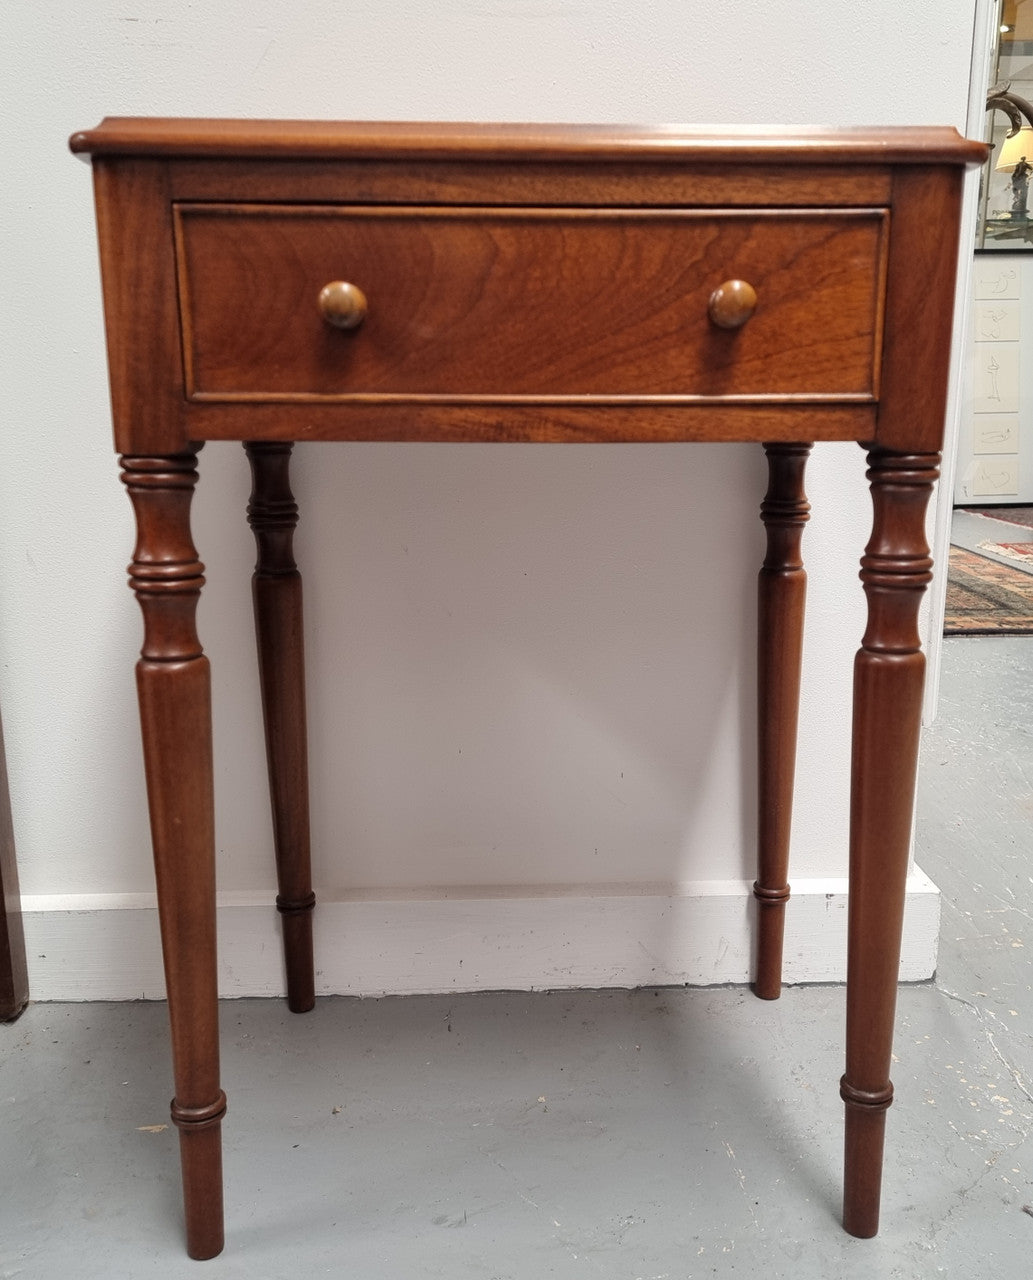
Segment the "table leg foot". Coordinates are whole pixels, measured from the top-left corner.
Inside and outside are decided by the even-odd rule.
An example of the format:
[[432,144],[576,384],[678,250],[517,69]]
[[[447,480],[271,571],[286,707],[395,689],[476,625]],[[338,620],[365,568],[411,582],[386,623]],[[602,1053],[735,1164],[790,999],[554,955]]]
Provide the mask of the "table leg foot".
[[872,1238],[878,1233],[879,1222],[886,1113],[892,1101],[892,1085],[881,1094],[863,1095],[849,1085],[844,1078],[841,1084],[841,1096],[846,1106],[843,1212],[843,1226],[848,1233],[859,1238]]
[[311,1011],[315,1005],[313,934],[313,911],[315,904],[315,896],[313,892],[301,905],[287,902],[278,894],[276,903],[281,920],[285,965],[287,977],[287,997],[288,1007],[291,1012],[300,1013]]
[[221,1122],[226,1109],[225,1095],[221,1093],[210,1107],[189,1111],[172,1102],[171,1116],[179,1131],[188,1256],[197,1260],[211,1259],[221,1253],[224,1243],[221,1138]]
[[782,986],[782,964],[786,907],[790,897],[789,884],[774,889],[766,888],[755,882],[753,888],[754,898],[757,904],[757,953],[755,976],[751,988],[759,999],[772,1000],[780,998]]

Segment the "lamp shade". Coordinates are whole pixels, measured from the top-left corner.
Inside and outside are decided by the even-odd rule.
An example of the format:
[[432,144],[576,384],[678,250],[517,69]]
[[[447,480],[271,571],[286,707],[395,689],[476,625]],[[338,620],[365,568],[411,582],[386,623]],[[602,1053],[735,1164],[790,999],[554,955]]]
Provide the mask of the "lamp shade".
[[1006,172],[1012,172],[1024,156],[1027,162],[1033,166],[1033,127],[1025,126],[1013,135],[1006,137],[1002,144],[995,168],[999,171]]

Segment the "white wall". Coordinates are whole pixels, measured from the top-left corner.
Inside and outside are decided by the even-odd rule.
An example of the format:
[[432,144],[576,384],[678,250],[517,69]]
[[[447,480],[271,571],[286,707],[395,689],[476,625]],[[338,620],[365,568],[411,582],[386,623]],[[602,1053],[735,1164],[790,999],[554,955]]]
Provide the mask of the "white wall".
[[[973,17],[969,0],[871,0],[866,4],[581,0],[216,0],[7,2],[3,45],[2,410],[5,418],[0,517],[0,680],[23,892],[30,907],[30,963],[35,996],[77,992],[61,941],[72,910],[145,905],[152,886],[132,678],[140,624],[123,576],[133,532],[111,451],[89,171],[66,152],[66,136],[108,114],[964,125]],[[662,906],[672,886],[721,881],[732,904],[697,972],[654,919],[655,937],[632,940],[668,957],[656,974],[731,976],[716,953],[744,947],[745,897],[726,888],[751,877],[754,581],[763,543],[756,513],[765,474],[759,448],[712,446],[351,446],[299,449],[295,471],[303,518],[298,547],[306,575],[316,882],[322,899],[408,900],[432,952],[441,889],[477,886],[482,915],[470,934],[465,974],[475,974],[498,929],[533,929],[534,902],[560,890],[583,903],[620,890]],[[817,449],[808,486],[814,510],[805,545],[811,576],[793,880],[820,883],[845,874],[850,663],[864,624],[855,566],[869,526],[861,450],[838,444]],[[220,886],[236,904],[267,899],[273,880],[249,611],[250,535],[245,527],[246,465],[237,446],[206,448],[195,529],[210,574],[200,625],[215,671]],[[79,917],[83,967],[97,961],[96,995],[154,990],[147,960],[129,945],[116,910]],[[418,986],[427,956],[369,972],[360,989]],[[324,986],[334,987],[335,915],[323,912]],[[501,886],[532,913],[517,926],[491,905]],[[250,955],[225,948],[235,990],[250,990]],[[254,908],[257,936],[271,947],[272,913]],[[559,981],[553,958],[528,977],[530,985]],[[362,917],[374,943],[388,906]],[[478,985],[453,973],[425,983]]]

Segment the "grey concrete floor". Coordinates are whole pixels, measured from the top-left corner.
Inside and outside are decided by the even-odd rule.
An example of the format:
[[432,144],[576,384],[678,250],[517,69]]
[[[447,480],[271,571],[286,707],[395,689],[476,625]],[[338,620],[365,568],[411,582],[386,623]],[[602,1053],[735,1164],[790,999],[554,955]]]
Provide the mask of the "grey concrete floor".
[[898,1103],[890,1113],[883,1230],[874,1241],[853,1241],[839,1227],[843,991],[827,987],[790,988],[775,1005],[728,988],[321,1001],[314,1015],[292,1018],[278,1001],[235,1001],[223,1005],[224,1079],[231,1093],[226,1138],[227,1250],[211,1263],[192,1263],[182,1253],[176,1136],[165,1126],[169,1093],[165,1012],[162,1005],[37,1005],[0,1033],[0,1277],[288,1277],[332,1275],[364,1280],[447,1277],[451,1280],[674,1280],[742,1276],[842,1279],[1024,1277],[1033,1271],[1033,1059],[1033,866],[1029,836],[1033,801],[1033,638],[978,637],[947,640],[940,720],[925,734],[917,836],[920,863],[945,892],[938,980],[900,990],[895,1076]]

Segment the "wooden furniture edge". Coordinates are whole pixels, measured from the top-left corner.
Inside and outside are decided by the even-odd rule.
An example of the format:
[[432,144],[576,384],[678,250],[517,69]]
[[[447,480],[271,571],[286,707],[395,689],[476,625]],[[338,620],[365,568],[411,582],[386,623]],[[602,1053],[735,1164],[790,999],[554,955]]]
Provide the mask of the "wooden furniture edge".
[[500,123],[466,124],[450,123],[285,121],[222,119],[107,117],[94,129],[73,133],[69,143],[72,152],[84,156],[140,155],[178,157],[219,157],[230,153],[239,158],[339,159],[390,156],[398,159],[489,160],[625,161],[631,159],[673,163],[726,161],[732,153],[745,164],[760,163],[776,152],[782,164],[983,163],[988,151],[986,144],[965,139],[950,126],[907,126],[837,129],[786,127],[758,129],[680,125],[580,125]]

